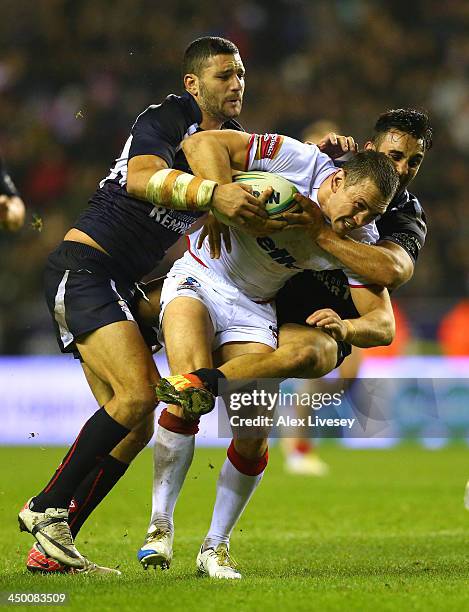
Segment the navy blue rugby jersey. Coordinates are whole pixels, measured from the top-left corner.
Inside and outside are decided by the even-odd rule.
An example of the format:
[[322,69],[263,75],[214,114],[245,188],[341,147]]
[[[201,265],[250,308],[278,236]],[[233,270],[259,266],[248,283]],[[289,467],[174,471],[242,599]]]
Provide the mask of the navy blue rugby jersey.
[[0,158],[0,195],[13,196],[18,196],[19,194],[17,189],[7,171],[4,162],[2,158]]
[[[359,316],[351,297],[347,279],[341,269],[331,271],[305,271],[293,277],[281,290],[277,296],[276,300],[279,325],[289,322],[303,324],[307,316],[316,310],[324,308],[330,308],[337,312],[342,318],[355,318]],[[420,250],[424,244],[427,230],[425,214],[417,198],[406,190],[393,199],[384,215],[379,218],[376,223],[380,236],[380,241],[391,241],[402,247],[409,255],[415,265]]]
[[[191,172],[181,147],[184,138],[200,130],[202,115],[199,107],[192,96],[186,92],[182,96],[170,95],[159,105],[152,105],[137,117],[122,151],[112,167],[108,176],[101,181],[98,188],[89,201],[89,206],[80,216],[73,226],[89,235],[111,255],[127,278],[134,280],[140,279],[152,270],[164,256],[168,248],[185,233],[203,212],[179,211],[152,204],[129,195],[126,189],[128,159],[141,155],[157,155],[164,159],[170,167],[187,172]],[[222,129],[244,129],[234,119],[223,124]]]

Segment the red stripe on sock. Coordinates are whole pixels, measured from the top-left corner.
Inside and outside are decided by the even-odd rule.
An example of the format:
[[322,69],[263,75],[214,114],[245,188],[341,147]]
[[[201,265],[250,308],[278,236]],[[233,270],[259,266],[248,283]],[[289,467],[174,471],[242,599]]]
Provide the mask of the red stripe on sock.
[[235,468],[240,472],[246,475],[252,476],[256,476],[263,472],[267,465],[268,461],[268,448],[262,457],[255,459],[249,459],[242,456],[236,451],[233,439],[227,451],[227,457]]
[[171,413],[164,409],[161,413],[158,421],[159,425],[172,432],[187,435],[194,435],[198,433],[199,429],[198,425],[199,423],[199,419],[192,421],[188,421]]
[[81,429],[73,445],[70,450],[66,459],[59,467],[54,477],[44,490],[44,493],[48,493],[51,489],[62,472],[69,462],[72,457],[74,453],[79,440],[83,432],[83,428]]
[[96,487],[99,481],[104,473],[104,469],[100,469],[96,478],[93,483],[91,488],[84,502],[78,509],[74,511],[73,519],[68,523],[71,528],[75,522],[87,505],[92,497]]

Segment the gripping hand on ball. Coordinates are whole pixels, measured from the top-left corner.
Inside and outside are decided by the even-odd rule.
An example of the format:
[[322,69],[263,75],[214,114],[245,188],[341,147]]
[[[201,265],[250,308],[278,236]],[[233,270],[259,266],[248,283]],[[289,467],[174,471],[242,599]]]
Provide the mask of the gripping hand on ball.
[[313,240],[316,240],[319,236],[322,230],[326,227],[324,217],[322,211],[314,202],[300,194],[295,194],[295,199],[301,207],[301,212],[297,213],[284,213],[283,217],[288,223],[289,227],[300,228],[308,231]]
[[217,186],[214,190],[211,203],[214,210],[219,212],[232,224],[243,226],[253,218],[266,219],[268,216],[263,203],[251,193],[251,187],[237,183],[230,183]]

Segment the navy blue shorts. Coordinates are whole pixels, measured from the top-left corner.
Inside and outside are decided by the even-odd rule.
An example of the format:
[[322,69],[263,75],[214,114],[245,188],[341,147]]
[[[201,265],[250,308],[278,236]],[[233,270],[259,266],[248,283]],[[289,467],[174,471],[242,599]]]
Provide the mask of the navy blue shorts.
[[[300,325],[306,325],[306,318],[316,310],[324,308],[330,308],[334,310],[343,318],[355,318],[359,316],[352,302],[341,299],[326,289],[321,282],[317,280],[317,273],[306,271],[291,278],[280,291],[276,297],[277,320],[279,329],[285,323],[294,323]],[[351,354],[352,345],[343,341],[337,341],[337,361],[335,367],[339,367],[346,357]],[[342,275],[342,271],[333,271],[338,274]]]
[[152,350],[157,345],[156,332],[153,328],[139,324],[137,313],[137,302],[143,293],[136,282],[119,276],[119,272],[113,269],[114,262],[108,255],[81,243],[65,241],[48,257],[45,273],[45,294],[48,307],[52,316],[57,339],[60,349],[64,353],[72,353],[79,358],[75,340],[88,333],[115,322],[131,320],[136,322],[148,347]]

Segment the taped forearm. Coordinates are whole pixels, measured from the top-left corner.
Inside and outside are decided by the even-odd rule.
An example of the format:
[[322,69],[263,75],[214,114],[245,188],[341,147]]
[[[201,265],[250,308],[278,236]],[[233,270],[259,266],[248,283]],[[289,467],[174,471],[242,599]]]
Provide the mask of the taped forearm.
[[214,190],[217,185],[215,181],[203,179],[181,171],[173,169],[162,169],[154,173],[148,181],[146,189],[146,199],[150,202],[156,205],[160,205],[179,210],[209,210]]

